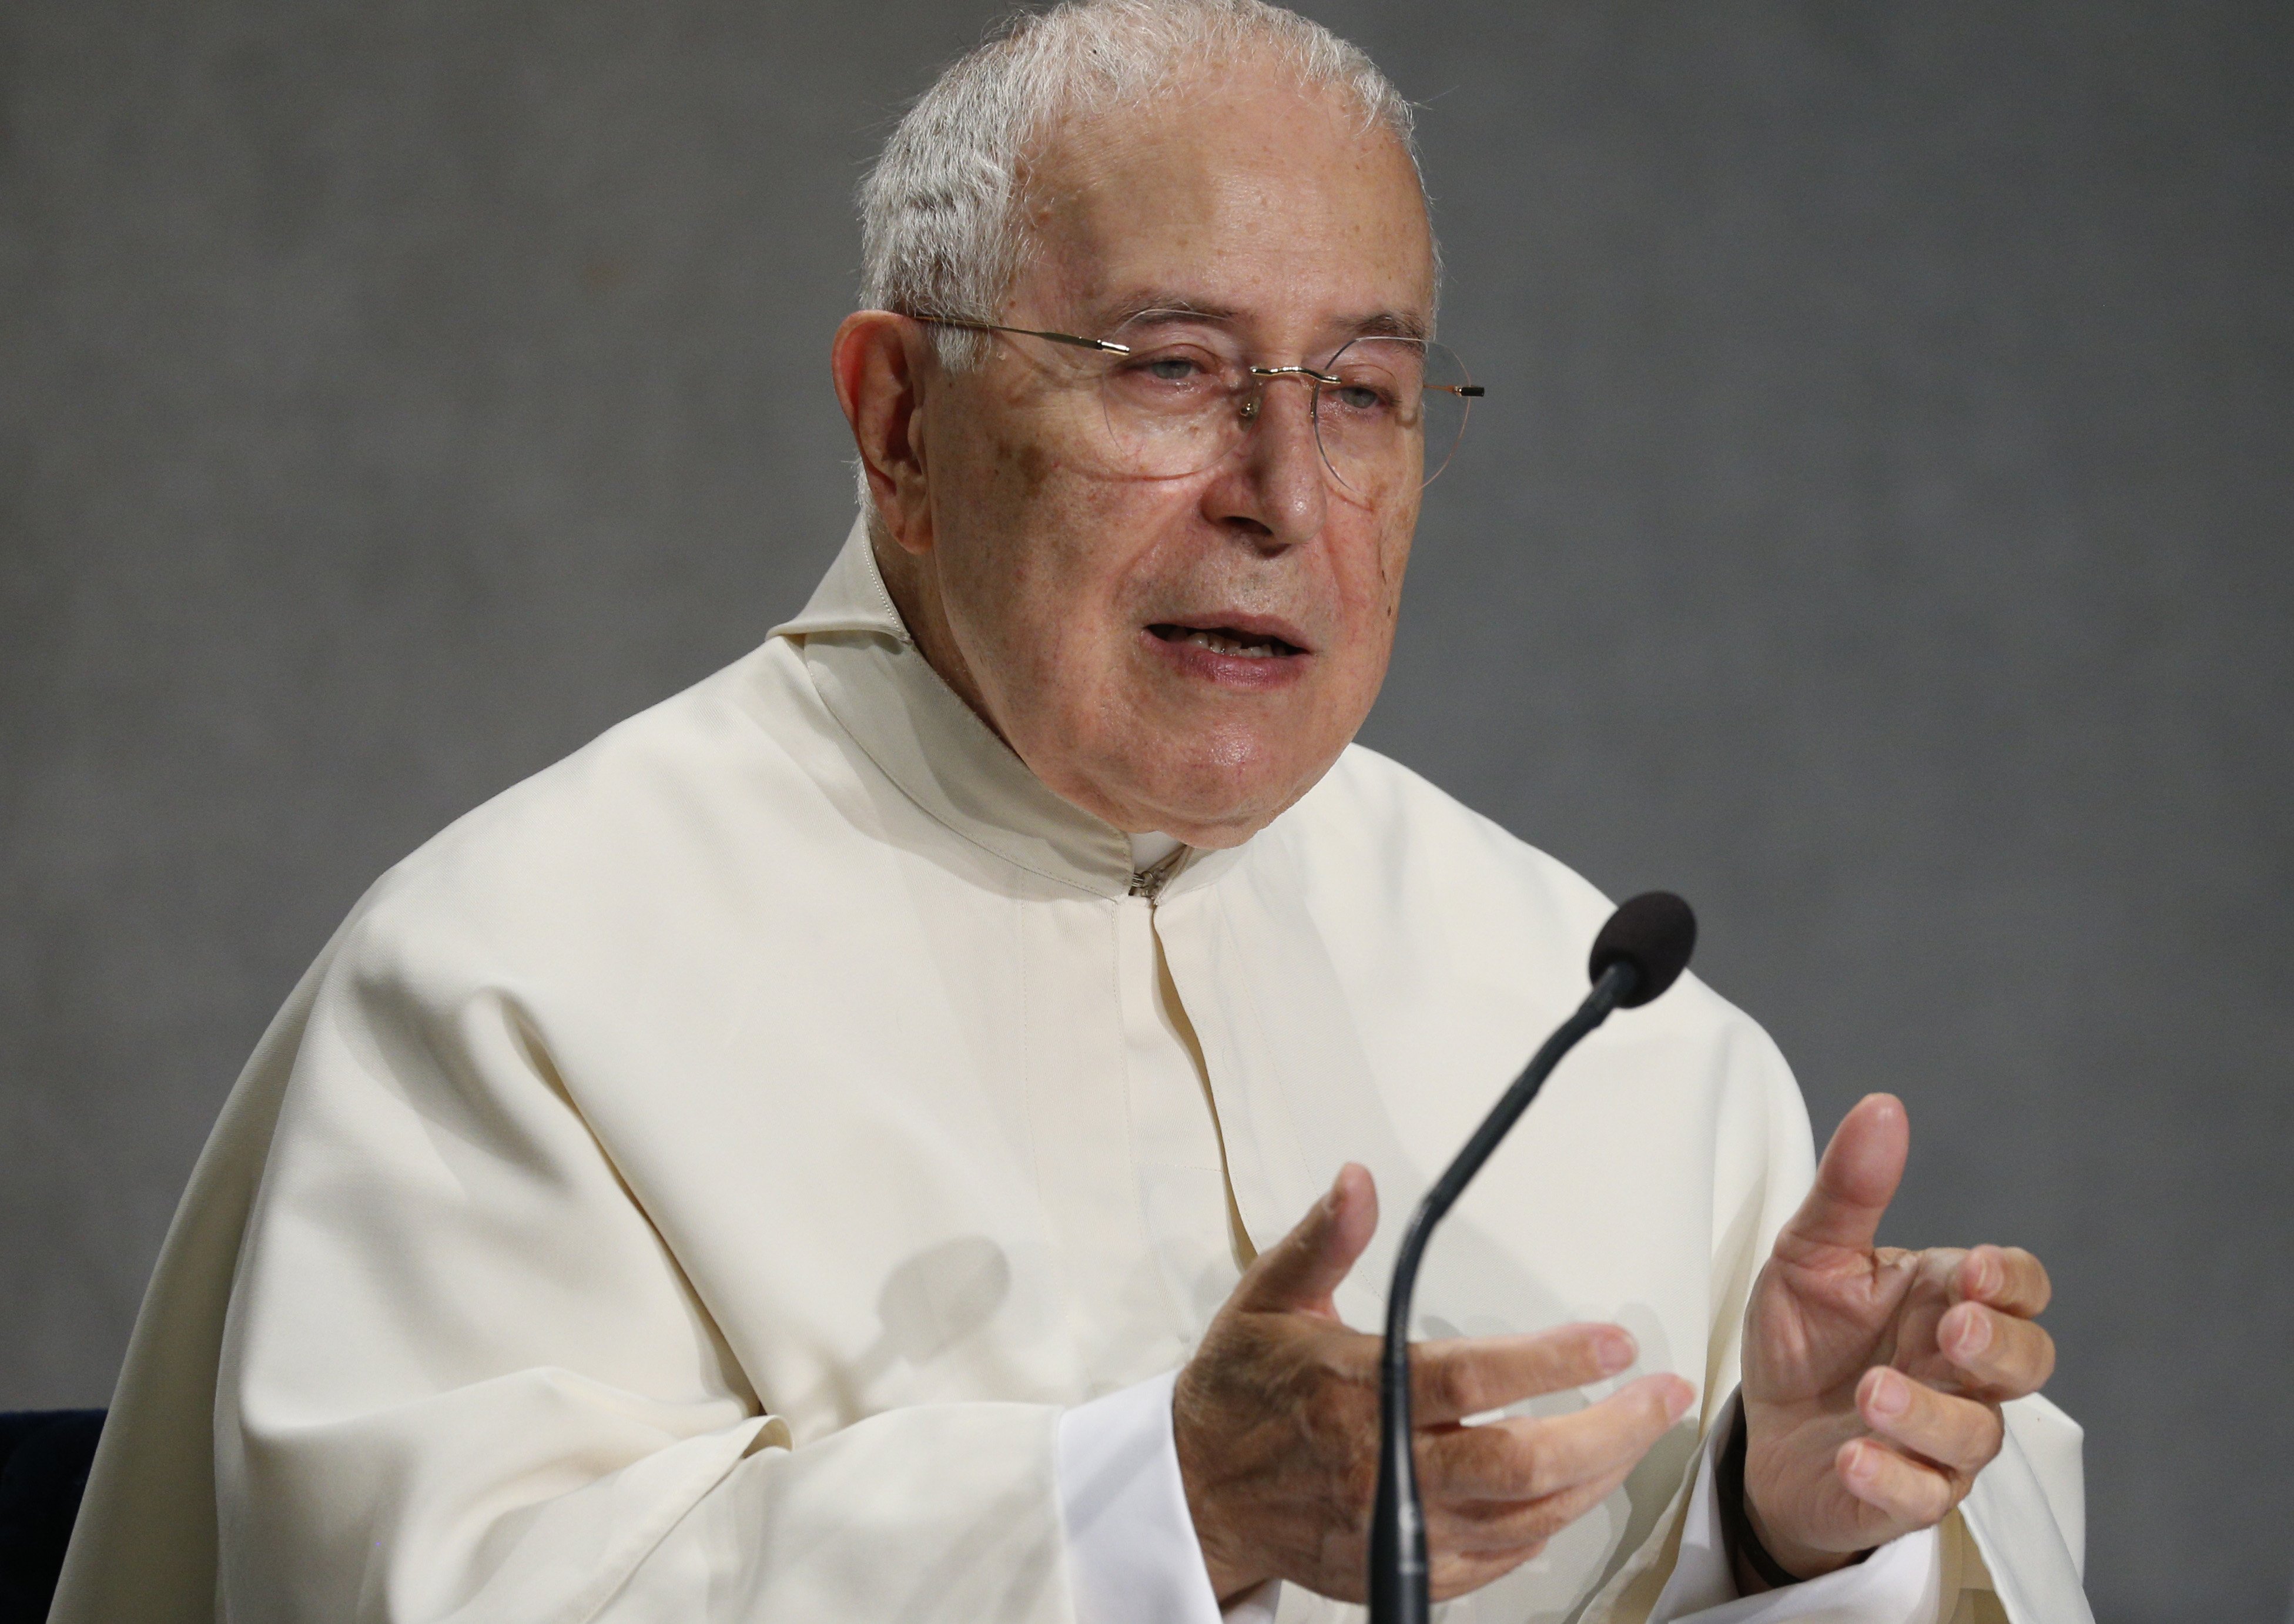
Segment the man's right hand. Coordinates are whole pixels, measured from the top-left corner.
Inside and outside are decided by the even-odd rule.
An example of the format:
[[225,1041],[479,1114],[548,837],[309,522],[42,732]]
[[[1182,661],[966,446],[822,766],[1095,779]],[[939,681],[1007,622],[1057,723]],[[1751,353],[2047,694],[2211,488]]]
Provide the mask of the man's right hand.
[[[1380,1338],[1346,1328],[1331,1297],[1376,1230],[1377,1197],[1368,1171],[1349,1163],[1322,1200],[1246,1272],[1176,1382],[1174,1435],[1189,1506],[1216,1593],[1224,1602],[1276,1577],[1338,1600],[1362,1600],[1366,1591],[1367,1536],[1379,1461]],[[1432,1595],[1438,1599],[1475,1590],[1534,1556],[1555,1533],[1607,1497],[1695,1399],[1691,1384],[1674,1375],[1647,1376],[1580,1412],[1551,1419],[1513,1417],[1466,1427],[1463,1417],[1615,1376],[1637,1357],[1631,1336],[1616,1325],[1574,1325],[1536,1336],[1468,1338],[1414,1344],[1412,1360],[1416,1461],[1426,1519]]]

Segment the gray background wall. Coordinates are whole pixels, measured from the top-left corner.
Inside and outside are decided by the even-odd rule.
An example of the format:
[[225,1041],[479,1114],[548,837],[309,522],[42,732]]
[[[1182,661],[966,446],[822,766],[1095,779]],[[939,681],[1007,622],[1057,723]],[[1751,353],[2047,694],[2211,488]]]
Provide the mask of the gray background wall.
[[[2294,844],[2289,152],[2294,12],[2279,4],[1341,4],[1308,7],[1372,49],[1415,99],[1452,272],[1445,328],[1494,388],[1462,464],[1432,493],[1394,677],[1366,736],[1619,892],[1668,882],[1704,912],[1705,974],[1777,1031],[1826,1130],[1867,1088],[1907,1097],[1917,1142],[1894,1238],[2022,1240],[2054,1269],[2062,1401],[2088,1425],[2092,1592],[2105,1621],[2282,1620],[2294,1560],[2293,1324],[2289,882]],[[103,1402],[152,1255],[207,1123],[268,1015],[364,883],[454,814],[748,647],[807,591],[848,519],[844,442],[823,362],[858,252],[848,194],[899,104],[982,26],[987,4],[662,4],[12,0],[0,4],[0,1407]]]

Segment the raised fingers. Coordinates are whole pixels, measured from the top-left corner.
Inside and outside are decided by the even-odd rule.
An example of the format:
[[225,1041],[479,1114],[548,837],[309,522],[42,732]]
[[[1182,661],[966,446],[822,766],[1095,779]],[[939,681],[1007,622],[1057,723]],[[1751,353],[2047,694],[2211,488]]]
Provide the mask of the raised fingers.
[[1452,1502],[1466,1500],[1524,1502],[1542,1499],[1628,1471],[1657,1439],[1680,1418],[1694,1398],[1694,1389],[1678,1376],[1645,1376],[1584,1410],[1558,1417],[1516,1417],[1420,1436],[1420,1472],[1428,1499]]
[[1845,1116],[1826,1149],[1807,1197],[1778,1236],[1777,1255],[1792,1262],[1811,1262],[1828,1253],[1869,1251],[1881,1220],[1900,1181],[1908,1149],[1908,1127],[1902,1103],[1889,1094],[1867,1095]]
[[1278,1243],[1262,1252],[1237,1285],[1229,1302],[1245,1311],[1302,1311],[1334,1320],[1337,1317],[1330,1297],[1368,1244],[1377,1225],[1378,1204],[1372,1176],[1357,1163],[1343,1165],[1330,1188]]
[[1614,1492],[1626,1479],[1636,1462],[1626,1459],[1602,1474],[1538,1499],[1528,1500],[1434,1500],[1426,1507],[1432,1547],[1471,1559],[1518,1551],[1525,1558]]
[[1454,1422],[1532,1397],[1589,1384],[1625,1369],[1638,1353],[1631,1334],[1612,1325],[1577,1324],[1538,1335],[1448,1340],[1413,1344],[1411,1360],[1413,1420],[1421,1426]]
[[1875,1439],[1864,1438],[1843,1444],[1835,1458],[1835,1469],[1850,1493],[1905,1529],[1925,1528],[1941,1521],[1957,1500],[1957,1490],[1952,1480],[1937,1468],[1912,1461]]
[[1891,1368],[1879,1367],[1867,1371],[1858,1385],[1857,1401],[1859,1416],[1875,1433],[1907,1451],[1971,1478],[1997,1454],[2002,1441],[2002,1422],[1995,1405],[1940,1393]]
[[1971,1249],[1959,1264],[1954,1282],[1954,1294],[1962,1299],[1979,1302],[2021,1318],[2033,1318],[2044,1311],[2051,1297],[2051,1283],[2046,1269],[2035,1255],[2021,1248],[1984,1245]]
[[2032,1321],[1974,1302],[1963,1302],[1947,1311],[1937,1325],[1938,1349],[1965,1378],[1969,1385],[1997,1397],[2016,1398],[2039,1390],[2053,1373],[2055,1357],[2053,1337]]

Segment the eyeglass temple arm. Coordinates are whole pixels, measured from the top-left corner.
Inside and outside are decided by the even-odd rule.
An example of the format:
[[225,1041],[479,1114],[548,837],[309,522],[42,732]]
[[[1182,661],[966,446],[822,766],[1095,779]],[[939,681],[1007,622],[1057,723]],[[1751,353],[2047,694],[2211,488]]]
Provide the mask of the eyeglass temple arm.
[[1006,325],[963,321],[934,316],[911,318],[928,324],[975,332],[999,332],[1034,337],[1049,341],[1102,353],[1129,354],[1133,353],[1131,347],[1108,340],[1095,339],[1058,331],[1023,329]]

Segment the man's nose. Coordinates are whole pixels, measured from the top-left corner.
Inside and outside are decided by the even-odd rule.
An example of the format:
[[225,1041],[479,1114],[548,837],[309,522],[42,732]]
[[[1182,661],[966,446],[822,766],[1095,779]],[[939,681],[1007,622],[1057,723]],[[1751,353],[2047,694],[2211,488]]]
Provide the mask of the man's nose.
[[1261,546],[1284,548],[1313,538],[1322,527],[1327,495],[1325,464],[1314,428],[1313,380],[1286,377],[1257,380],[1259,387],[1238,404],[1241,440],[1227,476],[1212,488],[1220,509],[1214,517],[1247,527],[1262,536]]

